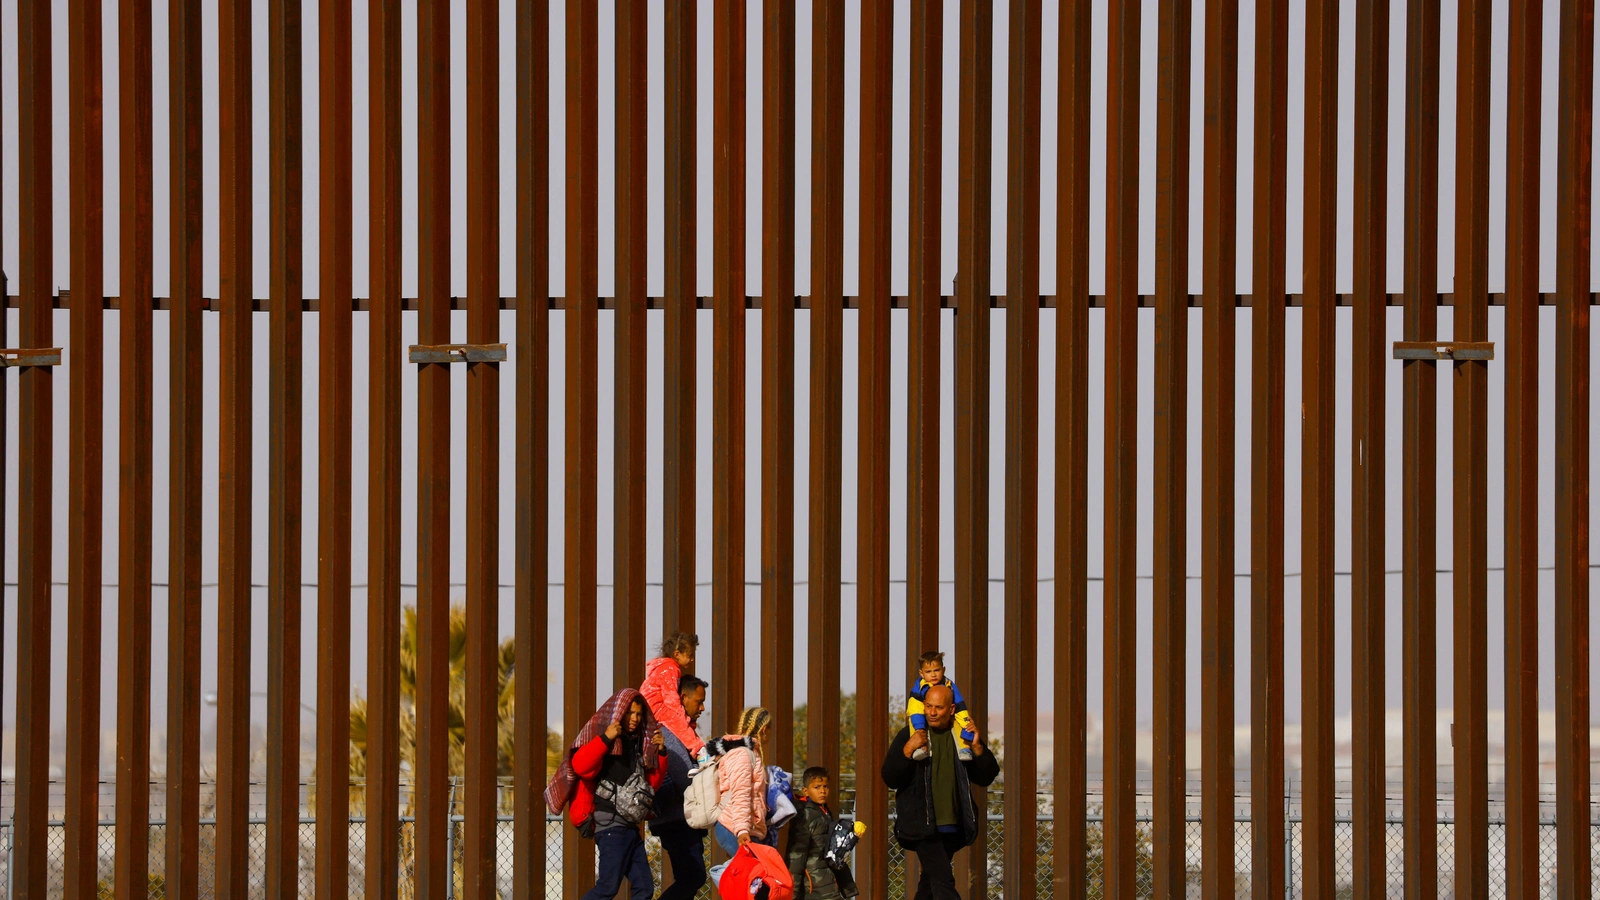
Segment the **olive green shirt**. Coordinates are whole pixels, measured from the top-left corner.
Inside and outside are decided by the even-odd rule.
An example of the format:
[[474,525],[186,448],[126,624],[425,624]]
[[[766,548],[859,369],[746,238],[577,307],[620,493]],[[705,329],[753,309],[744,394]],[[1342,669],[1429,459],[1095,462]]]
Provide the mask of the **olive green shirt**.
[[952,730],[939,731],[928,729],[931,755],[933,807],[936,826],[959,826],[960,820],[956,800],[958,785],[956,768],[960,763]]

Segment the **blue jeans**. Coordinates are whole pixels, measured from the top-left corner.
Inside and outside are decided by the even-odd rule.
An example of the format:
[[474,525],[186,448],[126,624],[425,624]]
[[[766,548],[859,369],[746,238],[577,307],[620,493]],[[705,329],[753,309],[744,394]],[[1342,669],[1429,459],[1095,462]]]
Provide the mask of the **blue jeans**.
[[681,821],[666,823],[652,823],[651,830],[660,839],[663,851],[670,862],[673,881],[663,892],[658,900],[692,900],[705,883],[707,878],[704,859],[704,832],[690,827]]
[[654,894],[654,884],[643,839],[638,828],[614,828],[598,833],[595,838],[598,857],[598,873],[595,886],[584,896],[584,900],[612,900],[618,892],[624,877],[629,881],[631,896],[648,898]]
[[[717,843],[730,857],[736,854],[739,848],[739,843],[736,835],[719,822],[715,826],[715,835]],[[769,834],[765,837],[751,836],[750,840],[755,843],[759,843],[776,848],[776,830],[769,827]]]

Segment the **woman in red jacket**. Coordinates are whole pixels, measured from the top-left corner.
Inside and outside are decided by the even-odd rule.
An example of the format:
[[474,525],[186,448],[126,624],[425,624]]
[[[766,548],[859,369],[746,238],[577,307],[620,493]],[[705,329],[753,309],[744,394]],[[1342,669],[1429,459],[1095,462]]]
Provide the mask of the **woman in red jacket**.
[[628,880],[632,896],[652,897],[654,886],[644,843],[643,824],[651,814],[654,792],[663,782],[666,770],[657,760],[663,739],[646,703],[635,690],[627,689],[613,696],[583,729],[546,792],[546,800],[554,813],[564,807],[580,833],[595,840],[599,859],[597,882],[583,900],[611,900],[618,892],[623,879]]

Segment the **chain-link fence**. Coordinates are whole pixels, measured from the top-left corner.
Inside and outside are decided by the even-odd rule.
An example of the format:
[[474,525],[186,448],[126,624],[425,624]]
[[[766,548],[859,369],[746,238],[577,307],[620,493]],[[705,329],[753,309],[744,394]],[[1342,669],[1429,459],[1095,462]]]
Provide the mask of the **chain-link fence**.
[[[1001,790],[991,790],[985,840],[989,900],[1003,899],[1005,823]],[[1038,803],[1036,884],[1038,897],[1054,896],[1054,825],[1049,792],[1041,792]],[[1103,821],[1093,805],[1086,822],[1085,851],[1089,898],[1103,898]],[[887,840],[889,847],[889,900],[907,900],[916,890],[906,882],[906,854],[892,839],[893,819],[869,830],[868,840]],[[259,817],[250,819],[247,878],[250,898],[265,896],[265,820]],[[561,897],[563,874],[561,819],[549,816],[544,820],[548,899]],[[1251,843],[1249,815],[1240,814],[1234,827],[1235,895],[1250,897]],[[203,816],[199,828],[201,897],[216,896],[216,820]],[[366,820],[358,816],[349,820],[349,894],[364,897]],[[504,813],[497,818],[499,896],[511,898],[515,819]],[[1388,896],[1403,897],[1403,824],[1393,816],[1386,826]],[[1187,893],[1199,897],[1202,839],[1197,797],[1186,820]],[[165,821],[151,821],[148,895],[153,900],[165,897]],[[304,816],[299,823],[300,896],[313,896],[317,822]],[[1146,810],[1137,819],[1136,866],[1140,897],[1149,894],[1153,881],[1152,827]],[[1336,882],[1342,887],[1353,881],[1353,831],[1347,812],[1335,820]],[[1291,897],[1300,897],[1303,871],[1300,849],[1303,822],[1291,812],[1284,848]],[[452,822],[448,835],[454,875],[449,897],[463,895],[461,791],[455,790],[451,800]],[[1540,896],[1554,897],[1556,833],[1553,819],[1540,823]],[[49,891],[51,897],[63,895],[65,825],[53,820],[48,829]],[[1505,830],[1503,819],[1492,818],[1489,836],[1491,897],[1504,897]],[[1454,822],[1441,818],[1437,828],[1440,897],[1453,896],[1451,877],[1454,849]],[[116,825],[103,820],[98,828],[100,896],[111,897]],[[402,858],[401,897],[411,900],[415,857],[414,820],[407,815],[397,822]],[[8,815],[0,824],[0,887],[6,898],[12,897],[12,823]],[[663,853],[653,836],[646,843],[658,886],[662,883]],[[845,789],[840,796],[841,814],[853,815],[854,793]],[[1600,852],[1600,825],[1592,826],[1594,847]],[[699,895],[705,900],[714,896],[709,886]],[[1600,882],[1599,863],[1593,869]]]

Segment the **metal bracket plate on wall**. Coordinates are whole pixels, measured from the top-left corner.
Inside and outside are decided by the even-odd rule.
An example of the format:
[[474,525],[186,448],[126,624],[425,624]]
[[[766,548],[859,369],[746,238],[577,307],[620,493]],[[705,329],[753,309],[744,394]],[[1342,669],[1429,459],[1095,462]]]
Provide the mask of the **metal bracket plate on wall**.
[[57,366],[61,365],[62,348],[20,349],[0,349],[0,368],[9,367],[34,367]]
[[493,362],[502,362],[507,360],[507,345],[503,343],[494,344],[456,344],[434,345],[414,345],[409,348],[409,361],[418,364]]
[[1494,359],[1494,342],[1408,341],[1396,341],[1393,346],[1393,357],[1400,360],[1447,361],[1488,361]]

